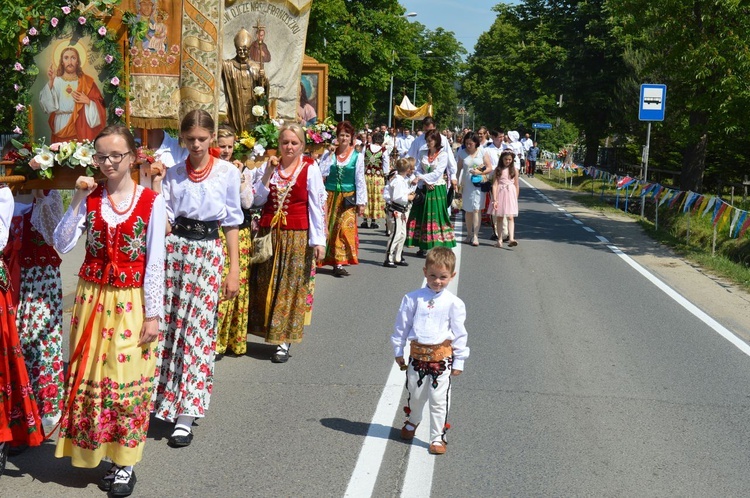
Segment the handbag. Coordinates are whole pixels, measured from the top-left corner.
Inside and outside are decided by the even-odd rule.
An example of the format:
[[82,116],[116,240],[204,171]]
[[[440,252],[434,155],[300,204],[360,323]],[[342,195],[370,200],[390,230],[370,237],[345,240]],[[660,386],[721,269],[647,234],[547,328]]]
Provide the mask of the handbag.
[[481,182],[479,186],[481,191],[487,193],[491,192],[492,188],[492,180],[489,180]]
[[470,175],[470,180],[472,184],[476,187],[480,187],[482,182],[482,175]]
[[426,188],[424,187],[420,187],[415,190],[414,194],[415,194],[414,198],[412,201],[412,205],[415,206],[420,205],[424,203],[426,194],[425,192]]
[[356,197],[356,191],[353,195],[345,197],[344,198],[344,205],[346,209],[352,208],[357,206]]

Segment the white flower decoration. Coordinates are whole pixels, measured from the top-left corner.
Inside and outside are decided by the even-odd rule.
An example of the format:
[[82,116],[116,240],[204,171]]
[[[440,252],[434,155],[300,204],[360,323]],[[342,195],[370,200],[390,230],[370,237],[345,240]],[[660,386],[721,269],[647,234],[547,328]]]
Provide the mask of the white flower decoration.
[[90,146],[86,145],[82,145],[78,147],[73,155],[74,158],[77,159],[80,165],[87,166],[91,165],[93,161],[93,150]]
[[257,143],[256,144],[253,149],[253,153],[258,156],[263,156],[265,153],[265,149],[261,144]]
[[258,97],[263,96],[265,93],[265,91],[263,87],[261,86],[255,86],[253,90],[255,96]]
[[262,117],[265,113],[264,107],[260,105],[256,105],[252,107],[251,111],[254,117]]
[[46,145],[35,149],[35,155],[34,159],[43,171],[54,165],[54,155],[49,149]]

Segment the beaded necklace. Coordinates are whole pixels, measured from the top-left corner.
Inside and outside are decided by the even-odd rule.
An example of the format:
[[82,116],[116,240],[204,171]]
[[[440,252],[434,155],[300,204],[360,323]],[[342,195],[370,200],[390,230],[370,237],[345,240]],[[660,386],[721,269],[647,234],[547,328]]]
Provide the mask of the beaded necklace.
[[212,170],[215,160],[214,156],[209,156],[209,160],[207,165],[200,171],[196,171],[191,162],[190,157],[186,158],[186,168],[188,177],[191,181],[195,183],[199,183],[207,178],[210,174]]
[[105,188],[106,195],[111,207],[112,211],[121,216],[129,212],[133,206],[136,197],[137,185],[134,181],[133,183],[134,187],[133,192],[130,203],[126,209],[122,211],[118,210],[115,203],[106,187]]

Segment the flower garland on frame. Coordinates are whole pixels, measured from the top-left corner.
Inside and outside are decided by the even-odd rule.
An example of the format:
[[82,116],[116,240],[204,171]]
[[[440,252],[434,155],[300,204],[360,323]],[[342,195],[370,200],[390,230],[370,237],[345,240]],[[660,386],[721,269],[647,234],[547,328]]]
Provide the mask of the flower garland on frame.
[[[102,14],[112,12],[119,0],[92,1],[82,12],[77,6],[65,5],[48,9],[43,16],[28,20],[28,25],[20,38],[20,47],[17,58],[10,70],[11,84],[16,93],[16,99],[12,104],[15,109],[12,132],[20,136],[14,142],[20,153],[16,163],[16,170],[20,173],[30,176],[49,179],[53,177],[49,161],[50,155],[55,164],[71,167],[83,164],[89,171],[92,166],[88,159],[92,149],[88,141],[46,145],[43,141],[34,142],[30,125],[30,112],[33,96],[31,89],[41,71],[34,59],[53,39],[69,37],[81,38],[90,37],[92,49],[89,54],[88,63],[95,68],[101,82],[101,91],[107,105],[107,124],[123,122],[126,104],[125,91],[122,87],[123,62],[117,41],[117,33],[108,30]],[[133,24],[129,16],[124,16],[123,23],[127,25]],[[76,152],[80,158],[74,158]]]

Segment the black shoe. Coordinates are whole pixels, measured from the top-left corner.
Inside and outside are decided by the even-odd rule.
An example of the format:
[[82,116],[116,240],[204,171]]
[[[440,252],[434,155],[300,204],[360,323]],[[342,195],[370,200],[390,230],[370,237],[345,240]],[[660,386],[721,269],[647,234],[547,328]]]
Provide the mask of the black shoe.
[[109,492],[114,481],[116,473],[121,468],[115,464],[112,464],[111,468],[107,472],[100,480],[98,484],[99,489],[105,492]]
[[409,266],[408,262],[402,259],[402,260],[395,263],[396,265],[401,266],[405,266],[403,267]]
[[274,355],[272,355],[271,360],[274,363],[286,363],[291,356],[288,349],[284,349],[279,347]]
[[336,277],[342,277],[350,275],[348,271],[342,267],[340,266],[336,266],[338,267],[334,267],[333,274]]
[[498,239],[498,238],[497,234],[493,234],[490,238],[490,240],[495,241],[499,240]]
[[137,479],[134,470],[130,474],[130,479],[126,482],[113,482],[109,491],[112,496],[125,497],[131,495],[134,489]]
[[509,236],[503,236],[503,242],[508,242],[509,240]]
[[[190,445],[193,439],[193,435],[192,430],[186,434],[175,435],[174,432],[177,432],[177,428],[173,433],[168,439],[168,445],[174,448],[186,447]],[[179,430],[182,434],[185,430],[181,428]]]
[[388,261],[385,261],[382,266],[384,267],[391,268],[396,268],[396,264],[392,262]]
[[6,466],[8,456],[9,446],[9,442],[0,443],[3,446],[0,449],[0,476],[3,474]]
[[424,249],[419,249],[417,253],[416,254],[417,257],[421,257],[422,258],[426,257],[426,251],[422,250]]
[[368,221],[364,221],[360,224],[359,228],[364,228],[362,229],[370,228],[370,227],[367,222]]
[[370,228],[376,229],[380,229],[379,224],[378,224],[374,222],[370,225]]

